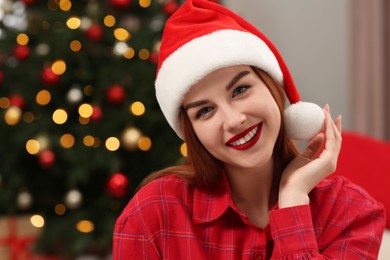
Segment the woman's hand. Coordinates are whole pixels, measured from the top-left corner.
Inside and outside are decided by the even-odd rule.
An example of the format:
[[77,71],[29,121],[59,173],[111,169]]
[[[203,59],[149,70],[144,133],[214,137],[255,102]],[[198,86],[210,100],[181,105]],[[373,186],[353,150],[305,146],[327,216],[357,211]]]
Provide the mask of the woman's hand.
[[325,117],[325,123],[324,121],[325,130],[317,135],[312,139],[304,152],[296,157],[286,168],[282,174],[279,191],[279,208],[308,204],[309,200],[308,194],[319,182],[331,174],[335,171],[342,141],[341,134],[342,127],[341,116],[339,116],[333,121],[330,114],[330,110],[327,104],[324,109]]

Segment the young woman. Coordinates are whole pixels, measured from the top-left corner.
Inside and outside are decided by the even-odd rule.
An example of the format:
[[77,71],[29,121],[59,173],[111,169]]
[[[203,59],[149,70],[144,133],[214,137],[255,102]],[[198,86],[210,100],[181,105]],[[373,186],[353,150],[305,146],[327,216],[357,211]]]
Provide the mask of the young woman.
[[[335,169],[341,145],[341,116],[332,121],[329,105],[322,109],[313,104],[302,102],[285,63],[272,43],[256,29],[240,17],[219,5],[203,0],[187,0],[167,22],[160,50],[160,60],[156,82],[156,94],[161,108],[170,125],[187,144],[188,154],[185,164],[165,169],[148,177],[117,220],[114,233],[113,259],[344,259],[376,259],[384,228],[384,211],[382,205],[375,201],[363,190],[341,177],[328,177]],[[309,146],[300,154],[291,138],[310,138]],[[285,94],[291,105],[285,110]]]

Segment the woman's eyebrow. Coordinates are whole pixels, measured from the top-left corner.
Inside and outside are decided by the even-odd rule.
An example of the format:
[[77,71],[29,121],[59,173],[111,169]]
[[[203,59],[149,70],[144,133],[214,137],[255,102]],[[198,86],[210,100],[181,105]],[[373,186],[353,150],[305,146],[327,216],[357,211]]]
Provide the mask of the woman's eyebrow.
[[208,103],[208,101],[206,100],[198,100],[200,101],[196,101],[188,104],[183,107],[185,111],[186,111],[191,108],[198,107],[196,106],[201,106]]
[[[229,91],[241,78],[250,73],[251,72],[246,70],[240,72],[234,77],[233,78],[226,87],[226,91]],[[208,101],[206,100],[200,100],[188,104],[184,106],[183,107],[186,112],[188,109],[203,105],[208,103]]]
[[250,71],[246,70],[244,71],[242,71],[237,74],[230,82],[226,87],[226,89],[227,91],[231,89],[241,78],[250,73]]

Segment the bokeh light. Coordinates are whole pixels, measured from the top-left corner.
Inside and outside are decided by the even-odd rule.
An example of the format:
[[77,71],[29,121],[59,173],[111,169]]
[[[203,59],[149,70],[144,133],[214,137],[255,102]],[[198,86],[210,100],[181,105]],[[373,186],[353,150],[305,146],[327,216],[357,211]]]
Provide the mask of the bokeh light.
[[53,114],[52,118],[55,123],[60,125],[65,123],[67,120],[68,116],[67,112],[63,109],[57,109]]
[[114,30],[114,35],[117,40],[121,41],[125,41],[129,39],[130,38],[130,34],[126,29],[122,28],[118,28]]
[[139,101],[135,101],[137,102],[132,103],[130,107],[130,110],[132,114],[136,116],[140,116],[144,114],[145,112],[145,107],[143,103]]
[[107,150],[111,151],[115,151],[119,149],[120,145],[120,142],[118,138],[114,137],[111,137],[107,138],[107,139],[105,143],[105,147],[106,145]]
[[62,60],[58,60],[53,63],[51,68],[52,68],[53,73],[57,75],[63,75],[61,74],[65,73],[66,69],[66,63]]
[[27,45],[29,41],[29,38],[27,34],[21,33],[22,34],[18,34],[16,38],[16,42],[20,45]]
[[141,49],[138,53],[138,55],[141,60],[145,60],[149,59],[150,55],[150,51],[146,49]]
[[81,50],[82,45],[80,41],[76,40],[73,40],[70,44],[70,48],[73,52],[77,52]]
[[40,149],[40,142],[39,144],[38,140],[34,139],[31,139],[26,142],[26,149],[29,154],[34,155],[39,153]]
[[73,135],[71,134],[65,134],[63,135],[62,135],[60,139],[60,143],[63,148],[69,148],[73,147],[75,143],[75,139]]
[[187,155],[187,147],[186,143],[183,143],[180,147],[180,151],[183,156],[186,157]]
[[78,110],[80,116],[84,118],[88,118],[92,115],[93,111],[93,107],[89,104],[83,103],[85,104],[80,105],[79,109]]
[[36,96],[36,100],[37,104],[41,105],[44,106],[42,105],[47,105],[51,100],[51,95],[49,91],[47,90],[41,90],[41,92],[40,90]]
[[82,220],[77,223],[76,228],[79,232],[85,233],[89,233],[93,231],[94,230],[94,226],[93,222],[92,222],[88,220]]
[[60,203],[56,205],[54,209],[54,212],[58,215],[64,215],[66,211],[66,208],[64,204]]
[[141,137],[138,141],[138,146],[140,150],[144,151],[148,151],[150,150],[152,146],[152,142],[150,138],[145,136],[143,137]]
[[45,222],[44,218],[40,215],[35,215],[31,216],[30,220],[32,225],[38,228],[42,228],[44,226]]
[[105,15],[104,22],[105,26],[109,27],[113,27],[115,25],[116,21],[115,17],[111,15],[107,15],[106,17]]
[[81,20],[77,17],[72,17],[68,19],[66,23],[69,29],[77,29],[79,28],[81,24]]

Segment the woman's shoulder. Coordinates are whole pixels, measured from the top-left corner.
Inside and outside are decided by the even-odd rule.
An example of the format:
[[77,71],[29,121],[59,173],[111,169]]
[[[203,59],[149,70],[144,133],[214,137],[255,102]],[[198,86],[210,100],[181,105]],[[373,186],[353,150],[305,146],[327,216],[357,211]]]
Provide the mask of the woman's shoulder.
[[135,195],[139,199],[154,197],[158,197],[165,196],[171,197],[171,198],[179,196],[179,197],[183,196],[183,193],[187,191],[191,188],[188,180],[174,174],[169,174],[157,178],[145,185],[141,188],[139,190]]
[[185,208],[190,206],[191,200],[192,189],[189,181],[173,174],[157,178],[144,186],[133,196],[125,208],[122,213],[122,217],[143,214],[155,214],[168,206],[166,205],[175,205],[175,207],[181,207]]
[[319,183],[311,193],[311,206],[315,208],[321,208],[321,212],[327,208],[331,211],[339,210],[343,211],[347,210],[356,214],[360,212],[369,210],[374,211],[383,211],[383,205],[370,195],[366,190],[342,176],[330,176]]

